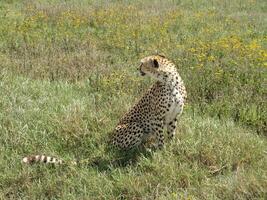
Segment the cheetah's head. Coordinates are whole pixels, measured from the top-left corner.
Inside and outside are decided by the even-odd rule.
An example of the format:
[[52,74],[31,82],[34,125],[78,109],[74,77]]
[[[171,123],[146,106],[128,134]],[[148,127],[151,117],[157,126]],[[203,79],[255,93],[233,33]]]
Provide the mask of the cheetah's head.
[[158,80],[164,80],[171,74],[176,71],[175,65],[166,58],[164,57],[166,56],[158,55],[152,55],[154,56],[149,56],[142,59],[141,58],[141,63],[139,69],[140,72],[142,76],[147,75]]

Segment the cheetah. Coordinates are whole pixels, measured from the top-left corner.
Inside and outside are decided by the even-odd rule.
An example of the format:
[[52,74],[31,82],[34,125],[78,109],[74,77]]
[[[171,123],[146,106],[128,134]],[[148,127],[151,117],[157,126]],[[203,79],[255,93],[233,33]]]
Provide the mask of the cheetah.
[[[185,87],[182,79],[177,71],[175,64],[162,55],[151,55],[153,56],[148,56],[142,59],[138,69],[140,72],[141,76],[148,76],[156,80],[155,82],[134,106],[122,117],[112,133],[111,132],[109,141],[113,147],[126,151],[146,142],[149,137],[155,137],[156,141],[155,147],[161,149],[164,145],[164,136],[163,132],[165,127],[167,131],[167,137],[171,140],[174,136],[176,131],[177,121],[178,117],[182,114],[187,95]],[[44,162],[42,163],[55,163],[62,164],[63,160],[52,157],[40,155],[24,157],[22,161],[25,163]]]
[[182,113],[186,98],[186,92],[184,84],[173,63],[160,54],[155,56],[149,56],[142,59],[139,69],[142,76],[147,75],[157,80],[152,86],[132,108],[129,112],[125,114],[119,122],[115,129],[111,140],[114,146],[124,149],[128,149],[138,145],[145,141],[149,136],[153,135],[156,137],[157,145],[161,149],[164,144],[164,139],[163,130],[165,126],[167,129],[167,134],[170,139],[174,137],[177,121],[177,117]]

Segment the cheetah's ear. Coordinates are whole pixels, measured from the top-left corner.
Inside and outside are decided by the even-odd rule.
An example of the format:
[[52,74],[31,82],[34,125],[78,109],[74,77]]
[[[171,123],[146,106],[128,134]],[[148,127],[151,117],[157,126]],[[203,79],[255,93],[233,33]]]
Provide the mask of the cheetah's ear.
[[158,68],[159,66],[159,64],[157,60],[155,58],[153,61],[154,68]]

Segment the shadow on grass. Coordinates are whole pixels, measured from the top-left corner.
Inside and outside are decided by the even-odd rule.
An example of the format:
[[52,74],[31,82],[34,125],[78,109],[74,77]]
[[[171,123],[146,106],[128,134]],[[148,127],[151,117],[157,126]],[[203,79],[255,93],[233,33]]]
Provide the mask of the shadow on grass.
[[121,168],[126,167],[130,165],[133,166],[137,164],[139,160],[140,157],[151,157],[153,153],[153,152],[147,150],[143,147],[139,147],[139,148],[132,149],[127,151],[127,152],[124,151],[112,150],[113,158],[105,158],[101,156],[98,156],[93,158],[87,163],[85,164],[89,167],[91,167],[95,168],[100,171],[110,171],[112,167],[113,168]]

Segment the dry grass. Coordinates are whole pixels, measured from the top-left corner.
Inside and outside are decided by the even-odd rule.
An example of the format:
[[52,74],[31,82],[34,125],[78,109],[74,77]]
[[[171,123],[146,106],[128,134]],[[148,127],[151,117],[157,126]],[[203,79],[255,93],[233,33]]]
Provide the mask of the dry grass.
[[[266,139],[267,128],[266,85],[267,40],[266,35],[267,26],[265,14],[266,4],[264,0],[226,1],[213,0],[189,1],[140,1],[57,1],[32,0],[18,1],[0,2],[0,90],[2,94],[0,98],[0,128],[1,132],[0,147],[1,170],[0,181],[0,198],[5,199],[207,199],[265,199],[267,186]],[[118,163],[114,152],[105,152],[105,139],[123,113],[128,109],[152,81],[138,76],[137,68],[140,57],[157,52],[163,53],[175,62],[186,84],[189,96],[189,102],[180,123],[176,139],[163,150],[150,155],[129,153],[130,163],[122,161]],[[89,158],[94,160],[95,165],[57,168],[44,166],[24,167],[18,161],[27,153],[45,153],[59,156],[65,159],[82,158]]]

